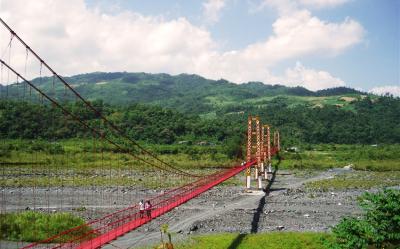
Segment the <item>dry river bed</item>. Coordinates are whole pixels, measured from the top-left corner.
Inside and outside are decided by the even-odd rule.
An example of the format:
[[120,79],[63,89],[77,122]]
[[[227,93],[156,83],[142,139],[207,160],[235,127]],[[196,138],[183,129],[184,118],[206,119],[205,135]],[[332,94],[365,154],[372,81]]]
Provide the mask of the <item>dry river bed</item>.
[[[269,231],[329,231],[330,227],[338,223],[341,218],[348,215],[359,216],[361,212],[357,205],[357,197],[365,191],[361,190],[351,190],[328,192],[311,191],[304,188],[306,182],[330,178],[337,174],[351,174],[351,170],[337,169],[305,175],[293,174],[289,171],[281,170],[277,172],[274,182],[266,192],[255,190],[245,192],[243,186],[218,186],[136,230],[125,235],[105,246],[107,248],[132,248],[157,244],[160,240],[160,226],[165,223],[169,224],[169,229],[173,234],[173,242],[181,241],[193,234],[204,234],[224,232],[251,233]],[[5,189],[7,205],[7,212],[19,209],[30,209],[34,206],[45,211],[49,207],[53,212],[60,209],[74,212],[78,215],[88,220],[94,219],[132,204],[144,197],[160,194],[160,192],[130,188],[110,188],[102,189],[93,187],[84,189],[76,188],[67,188],[48,191],[44,189],[36,189],[34,193],[37,199],[41,197],[42,202],[32,201],[32,189]],[[0,248],[15,248],[18,244],[3,241],[0,244]],[[244,181],[243,173],[235,177]],[[46,203],[46,198],[51,201]],[[63,195],[63,199],[58,198]]]

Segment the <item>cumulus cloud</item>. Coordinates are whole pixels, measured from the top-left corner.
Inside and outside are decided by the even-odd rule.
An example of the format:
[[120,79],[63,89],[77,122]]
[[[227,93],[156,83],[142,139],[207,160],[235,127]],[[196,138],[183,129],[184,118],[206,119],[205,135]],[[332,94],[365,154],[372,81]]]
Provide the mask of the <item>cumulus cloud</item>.
[[353,45],[359,43],[364,35],[364,31],[361,25],[357,22],[348,18],[340,23],[327,23],[314,16],[307,10],[301,10],[286,16],[279,17],[273,24],[273,35],[264,42],[253,44],[247,47],[244,52],[247,57],[264,59],[271,63],[290,58],[295,58],[306,54],[325,53],[330,55],[334,55],[339,53]]
[[[270,71],[271,67],[282,61],[290,59],[300,59],[306,56],[316,54],[321,54],[333,56],[342,52],[346,49],[360,42],[364,33],[362,26],[354,20],[347,19],[340,23],[330,23],[324,22],[317,18],[312,16],[309,11],[299,11],[290,16],[283,16],[277,19],[273,25],[273,34],[267,40],[249,45],[242,50],[225,52],[221,54],[215,53],[208,58],[208,62],[200,65],[200,72],[204,72],[208,77],[215,78],[221,77],[233,80],[237,82],[241,82],[249,80],[256,80],[266,82],[271,82],[276,79]],[[311,89],[316,89],[320,87],[316,81],[301,82]],[[335,86],[343,81],[339,79],[329,81],[334,85],[326,85],[327,81],[325,76],[324,81],[326,86]],[[281,82],[288,82],[294,79],[294,76],[286,80],[280,76]],[[300,69],[300,65],[295,68]]]
[[[7,22],[45,59],[60,73],[66,75],[97,71],[164,72],[173,74],[184,73],[195,73],[213,79],[224,78],[238,83],[257,80],[267,83],[283,83],[291,85],[301,84],[311,89],[317,89],[342,85],[343,81],[322,70],[307,68],[300,63],[289,69],[282,75],[276,75],[271,71],[272,67],[283,61],[291,60],[298,61],[309,55],[334,56],[363,40],[364,28],[356,21],[348,18],[338,23],[326,22],[314,16],[307,10],[296,10],[289,15],[281,14],[273,24],[273,34],[263,40],[249,45],[241,49],[229,51],[219,51],[217,42],[213,40],[209,31],[204,27],[193,25],[184,17],[168,20],[159,16],[147,16],[131,11],[122,11],[110,14],[104,12],[99,8],[88,8],[83,0],[56,1],[48,0],[33,1],[13,0],[2,0],[0,7],[0,16]],[[13,49],[13,63],[23,65],[25,57],[24,49],[19,56]],[[224,1],[208,1],[210,9],[222,9]],[[9,37],[0,30],[0,50],[8,41]],[[59,14],[62,9],[63,15]]]
[[374,94],[381,95],[390,94],[397,97],[400,97],[400,86],[397,86],[389,85],[387,86],[375,87],[370,90],[369,91],[369,92]]
[[207,1],[203,3],[203,14],[207,22],[212,23],[214,23],[218,21],[219,19],[220,12],[225,6],[225,1],[227,0],[207,0]]
[[[55,1],[50,0],[32,1],[17,1],[3,1],[0,15],[35,49],[57,69],[64,74],[72,74],[95,71],[134,71],[178,73],[182,72],[193,71],[193,61],[204,55],[204,53],[213,49],[214,44],[207,30],[193,25],[185,17],[172,20],[165,20],[161,17],[146,16],[136,13],[127,11],[114,14],[106,14],[97,9],[88,9],[83,0]],[[0,40],[4,41],[8,37],[2,36]],[[62,16],[58,13],[62,11]]]
[[320,71],[304,67],[300,62],[297,62],[295,67],[287,69],[284,76],[283,75],[280,79],[279,76],[276,80],[286,85],[291,86],[296,86],[300,85],[307,88],[311,90],[319,90],[334,87],[344,86],[345,84],[343,80],[334,77],[329,73],[325,71]]

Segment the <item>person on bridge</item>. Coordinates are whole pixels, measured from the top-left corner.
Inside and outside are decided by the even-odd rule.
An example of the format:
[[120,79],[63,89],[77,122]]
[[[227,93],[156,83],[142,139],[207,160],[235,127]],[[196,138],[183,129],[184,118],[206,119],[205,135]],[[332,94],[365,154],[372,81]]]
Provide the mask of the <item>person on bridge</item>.
[[146,214],[147,218],[151,218],[151,212],[152,206],[150,202],[151,201],[146,201],[145,206]]
[[145,209],[145,204],[143,200],[142,199],[139,203],[139,206],[140,218],[143,218],[144,213]]

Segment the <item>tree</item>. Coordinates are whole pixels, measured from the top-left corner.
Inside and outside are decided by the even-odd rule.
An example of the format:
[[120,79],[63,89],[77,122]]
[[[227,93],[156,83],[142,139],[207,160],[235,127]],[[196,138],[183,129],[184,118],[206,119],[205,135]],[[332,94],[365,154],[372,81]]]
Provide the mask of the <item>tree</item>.
[[[174,248],[172,242],[171,238],[171,234],[168,230],[169,227],[168,224],[162,224],[160,228],[161,240],[161,245],[155,248],[160,249],[172,249]],[[169,242],[164,243],[163,234],[167,234]]]
[[243,158],[243,155],[241,142],[241,138],[237,136],[235,136],[227,142],[225,148],[226,154],[229,158],[234,159]]

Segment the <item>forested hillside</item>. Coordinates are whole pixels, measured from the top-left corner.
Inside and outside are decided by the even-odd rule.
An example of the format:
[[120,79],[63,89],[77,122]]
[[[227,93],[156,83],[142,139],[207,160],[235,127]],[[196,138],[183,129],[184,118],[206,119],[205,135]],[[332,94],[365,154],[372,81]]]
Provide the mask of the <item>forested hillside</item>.
[[[240,109],[247,106],[263,106],[278,97],[296,96],[290,99],[292,105],[302,104],[319,105],[341,105],[345,108],[351,108],[351,101],[359,99],[362,93],[353,89],[343,87],[313,92],[301,87],[287,87],[280,85],[266,85],[260,82],[252,82],[241,84],[235,84],[222,79],[217,81],[206,79],[200,76],[183,74],[172,76],[167,74],[123,73],[94,73],[78,75],[64,78],[84,97],[92,101],[97,100],[103,100],[106,104],[123,105],[137,103],[157,105],[174,109],[183,112],[215,116],[216,112],[232,109]],[[74,97],[65,93],[63,85],[56,82],[53,88],[53,77],[43,77],[32,80],[37,87],[61,100],[70,100]],[[10,97],[22,97],[23,84],[14,84],[7,87],[0,87],[0,91],[4,97],[5,93]],[[349,99],[340,99],[345,95]]]
[[[368,97],[353,103],[353,110],[347,110],[340,107],[330,105],[312,108],[306,105],[291,106],[285,99],[278,98],[264,106],[247,106],[239,112],[222,112],[215,118],[203,118],[198,115],[185,114],[180,112],[155,106],[136,104],[121,106],[104,104],[101,100],[93,102],[94,106],[131,136],[135,139],[152,143],[177,143],[182,140],[191,143],[205,142],[212,143],[244,143],[247,114],[259,115],[267,122],[280,129],[284,136],[284,145],[291,145],[299,143],[337,143],[348,144],[361,143],[365,144],[378,143],[400,143],[400,99],[388,96],[372,100]],[[46,139],[55,138],[91,137],[78,123],[70,119],[65,120],[62,112],[55,110],[52,106],[36,103],[11,100],[1,100],[0,105],[0,138],[42,138]],[[100,125],[98,118],[79,104],[70,103],[67,108],[90,123]]]

